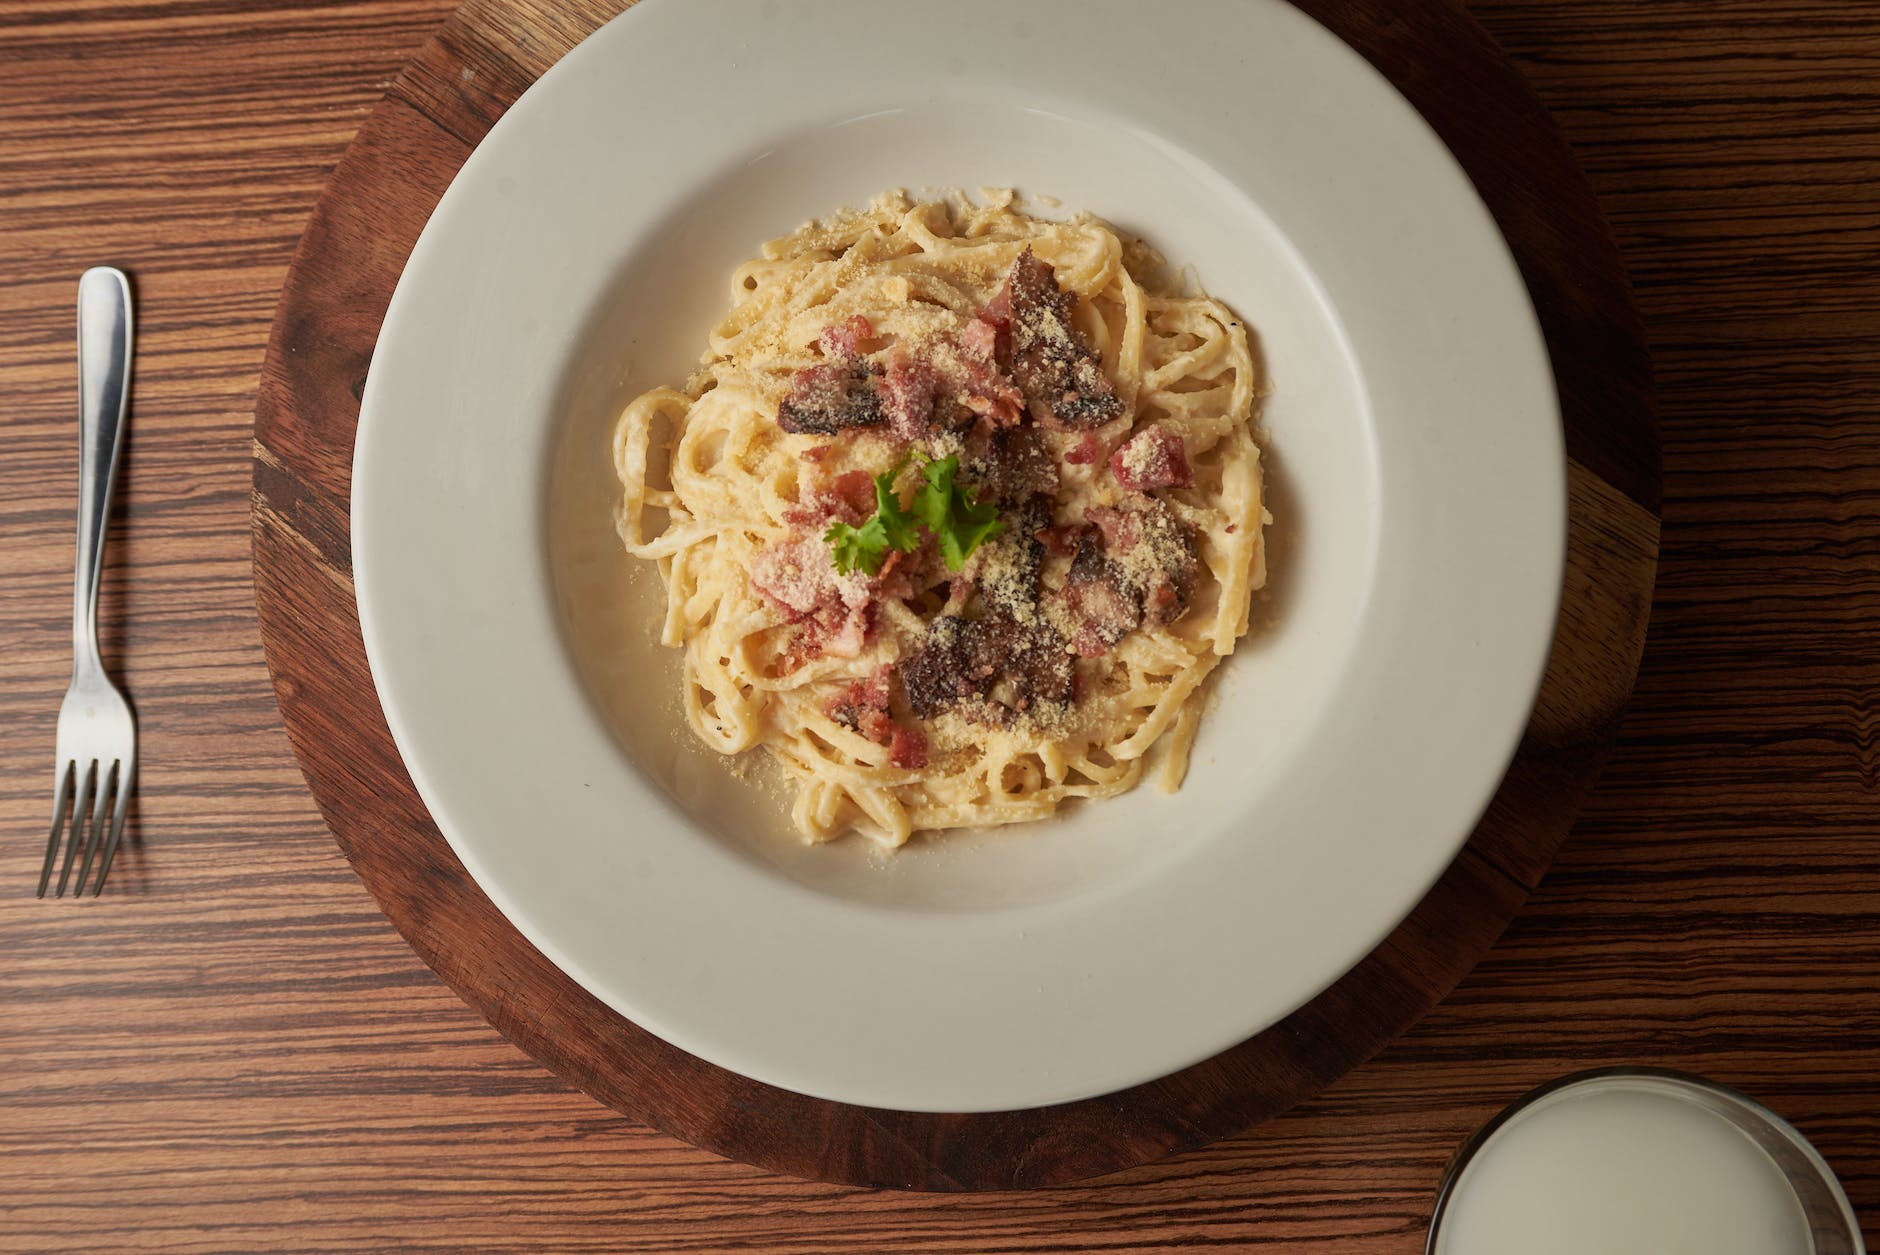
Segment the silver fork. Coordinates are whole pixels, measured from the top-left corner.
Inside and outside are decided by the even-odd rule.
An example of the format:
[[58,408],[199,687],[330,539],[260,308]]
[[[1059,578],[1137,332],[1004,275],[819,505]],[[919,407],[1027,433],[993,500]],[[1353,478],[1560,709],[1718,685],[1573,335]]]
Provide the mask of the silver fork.
[[126,277],[115,268],[99,267],[86,271],[79,284],[78,329],[80,428],[80,486],[74,592],[73,675],[58,719],[55,800],[47,853],[36,894],[44,897],[59,853],[61,831],[70,828],[55,896],[63,896],[79,845],[84,848],[73,896],[82,896],[93,857],[104,844],[92,896],[99,894],[119,844],[134,777],[136,733],[132,710],[104,672],[97,642],[97,600],[104,538],[124,427],[133,332],[130,288]]

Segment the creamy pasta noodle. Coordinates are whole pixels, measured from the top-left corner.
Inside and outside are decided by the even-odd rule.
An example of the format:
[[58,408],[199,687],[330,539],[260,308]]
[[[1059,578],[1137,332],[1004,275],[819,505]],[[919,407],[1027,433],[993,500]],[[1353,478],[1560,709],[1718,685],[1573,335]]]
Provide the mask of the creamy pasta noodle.
[[685,389],[659,388],[633,399],[619,419],[612,450],[623,491],[616,526],[628,553],[656,562],[667,590],[662,642],[683,652],[683,709],[696,735],[726,756],[763,746],[796,782],[793,821],[806,840],[825,841],[854,830],[893,848],[917,832],[1041,819],[1069,799],[1110,797],[1136,786],[1154,749],[1161,786],[1179,788],[1202,709],[1203,682],[1248,629],[1251,594],[1265,583],[1261,462],[1251,425],[1261,386],[1245,326],[1223,303],[1168,283],[1156,254],[1088,215],[1058,222],[1028,216],[1006,192],[918,200],[894,192],[773,241],[731,275],[731,306]]

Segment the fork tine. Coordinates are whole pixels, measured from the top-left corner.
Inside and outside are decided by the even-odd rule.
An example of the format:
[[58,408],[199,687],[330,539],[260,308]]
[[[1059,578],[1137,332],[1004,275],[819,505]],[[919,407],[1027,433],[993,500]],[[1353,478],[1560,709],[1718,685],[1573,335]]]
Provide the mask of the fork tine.
[[108,837],[106,841],[98,875],[93,888],[93,897],[99,896],[120,843],[133,783],[133,771],[130,763],[120,761],[117,768],[116,799]]
[[60,833],[64,825],[65,809],[70,797],[71,783],[77,764],[63,761],[59,766],[57,782],[55,786],[55,801],[47,850],[36,893],[37,897],[44,898],[57,857]]
[[84,767],[75,767],[76,777],[76,792],[71,812],[70,829],[55,897],[62,897],[65,893],[75,854],[86,823],[98,763],[94,759]]
[[93,809],[94,813],[86,840],[77,878],[73,888],[74,897],[83,897],[90,867],[106,827],[113,789],[120,765],[114,760],[108,767],[100,759]]

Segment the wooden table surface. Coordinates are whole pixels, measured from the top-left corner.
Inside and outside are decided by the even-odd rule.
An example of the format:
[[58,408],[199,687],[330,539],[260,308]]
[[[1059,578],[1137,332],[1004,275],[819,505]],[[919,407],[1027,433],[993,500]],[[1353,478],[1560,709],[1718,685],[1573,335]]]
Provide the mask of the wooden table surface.
[[[1526,69],[1580,153],[1626,253],[1656,355],[1665,452],[1663,561],[1645,667],[1613,761],[1555,869],[1496,950],[1446,1003],[1395,1046],[1292,1113],[1213,1147],[1089,1185],[1016,1195],[923,1196],[807,1184],[720,1160],[620,1118],[548,1076],[469,1011],[422,966],[383,919],[322,828],[282,734],[257,638],[249,565],[249,435],[262,348],[291,250],[324,177],[389,79],[449,9],[444,0],[245,4],[229,0],[7,0],[0,4],[0,968],[0,1250],[1133,1251],[1254,1244],[1363,1254],[1419,1252],[1433,1188],[1452,1148],[1493,1110],[1534,1083],[1576,1068],[1632,1061],[1696,1070],[1757,1094],[1798,1124],[1834,1163],[1869,1229],[1880,1228],[1880,656],[1880,9],[1877,0],[1480,0],[1470,6]],[[57,705],[66,680],[75,443],[71,313],[78,272],[103,261],[135,273],[141,326],[131,432],[104,591],[105,652],[140,711],[142,773],[130,839],[101,901],[35,901]]]

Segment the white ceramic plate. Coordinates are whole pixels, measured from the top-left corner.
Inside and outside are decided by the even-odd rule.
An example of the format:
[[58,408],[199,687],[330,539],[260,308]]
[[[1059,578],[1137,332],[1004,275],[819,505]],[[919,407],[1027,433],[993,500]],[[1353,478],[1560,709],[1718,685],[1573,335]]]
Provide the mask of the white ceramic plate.
[[[1270,1025],[1333,981],[1387,934],[1447,865],[1493,792],[1528,714],[1554,625],[1564,550],[1564,464],[1554,393],[1534,313],[1495,224],[1440,141],[1376,72],[1322,28],[1278,0],[952,0],[941,8],[841,0],[646,0],[573,51],[513,107],[465,165],[418,242],[387,315],[364,399],[354,467],[353,544],[362,626],[382,705],[423,800],[481,888],[550,959],[619,1012],[686,1050],[756,1079],[833,1100],[919,1110],[995,1110],[1067,1101],[1148,1080],[1209,1056]],[[732,776],[678,731],[673,663],[651,644],[650,604],[613,542],[607,432],[625,397],[684,376],[728,297],[728,271],[761,241],[882,189],[988,185],[1052,195],[1144,235],[1256,327],[1274,387],[1265,415],[1274,478],[1273,581],[1255,632],[1225,670],[1185,788],[1172,798],[1147,789],[1038,825],[923,844],[882,863],[860,841],[805,850],[786,833],[778,802]]]

